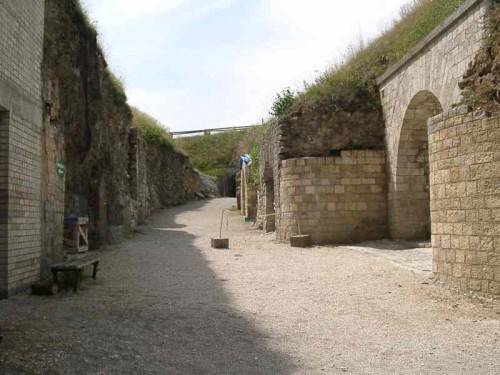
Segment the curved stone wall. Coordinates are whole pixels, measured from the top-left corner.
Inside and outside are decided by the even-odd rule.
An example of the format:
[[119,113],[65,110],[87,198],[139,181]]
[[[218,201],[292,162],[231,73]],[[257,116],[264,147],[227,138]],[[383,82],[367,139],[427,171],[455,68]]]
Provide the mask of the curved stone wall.
[[385,182],[385,156],[382,150],[370,151],[361,150],[357,151],[342,151],[338,157],[312,157],[284,160],[282,164],[280,183],[280,205],[281,219],[277,228],[279,240],[287,240],[291,235],[298,234],[299,226],[302,234],[311,234],[313,243],[349,243],[384,238],[387,233],[387,208]]
[[452,283],[464,290],[478,291],[490,294],[500,295],[500,151],[500,117],[482,118],[485,116],[462,115],[456,114],[438,115],[430,121],[429,128],[431,196],[432,239],[434,251],[434,272],[440,280]]

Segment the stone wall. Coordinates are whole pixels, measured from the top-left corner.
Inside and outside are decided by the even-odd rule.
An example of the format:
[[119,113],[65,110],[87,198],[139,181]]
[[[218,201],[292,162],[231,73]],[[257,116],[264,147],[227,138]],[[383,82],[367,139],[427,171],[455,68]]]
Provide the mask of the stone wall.
[[130,173],[132,217],[131,227],[135,228],[137,224],[143,222],[155,211],[161,208],[181,204],[190,200],[217,196],[217,186],[213,180],[200,174],[194,169],[187,156],[175,150],[146,142],[138,136],[136,130],[131,129],[131,151],[134,155],[130,160]]
[[310,234],[314,243],[348,243],[385,238],[387,231],[387,215],[385,181],[385,160],[384,151],[342,151],[339,157],[304,158],[284,160],[281,171],[280,196],[280,210],[282,218],[277,228],[278,238],[287,241],[291,235],[298,234],[299,226],[302,234]]
[[[64,218],[70,216],[89,216],[89,237],[91,249],[118,240],[158,208],[217,193],[214,182],[198,174],[185,156],[173,150],[144,142],[131,127],[132,116],[124,95],[107,69],[105,58],[97,42],[97,35],[82,13],[77,0],[21,0],[0,2],[0,104],[0,299],[50,274],[49,265],[64,258],[63,235]],[[64,176],[56,173],[59,161],[65,165]]]
[[[453,104],[461,101],[461,93],[458,84],[468,65],[482,48],[485,34],[484,19],[490,5],[490,0],[467,0],[461,7],[386,73],[378,80],[386,126],[387,159],[389,171],[389,189],[392,193],[397,190],[396,184],[400,159],[398,153],[400,149],[401,139],[408,116],[408,112],[423,93],[428,96],[432,96],[437,105],[442,109],[438,112],[449,110]],[[413,230],[395,228],[394,221],[391,225],[391,237],[398,238],[407,238]],[[389,208],[397,210],[397,202],[392,202]],[[427,114],[427,118],[436,114],[431,111]],[[429,108],[424,106],[423,110],[429,112]]]
[[259,171],[259,176],[260,180],[258,190],[258,203],[257,224],[268,232],[275,231],[276,223],[280,221],[280,216],[268,216],[278,211],[279,205],[279,180],[281,164],[283,156],[281,153],[286,145],[286,140],[282,132],[282,127],[277,119],[266,123],[266,130],[261,139],[260,146]]
[[314,111],[299,111],[290,115],[281,122],[280,130],[281,136],[279,153],[283,156],[281,160],[300,157],[326,157],[335,155],[339,150],[360,149],[384,149],[384,120],[381,110],[369,110],[348,112],[339,110],[328,104],[319,105]]
[[257,188],[250,180],[249,168],[244,164],[239,174],[240,190],[240,198],[241,202],[240,213],[247,218],[256,218],[257,213],[258,199],[257,192]]
[[284,118],[273,120],[269,123],[261,141],[259,167],[260,177],[258,215],[258,223],[267,231],[273,231],[276,227],[280,227],[281,216],[264,216],[278,211],[281,204],[281,192],[280,188],[282,161],[288,159],[306,157],[328,157],[340,155],[341,150],[370,149],[384,149],[384,123],[381,111],[374,109],[350,112],[341,111],[329,104],[319,105],[314,112],[303,110],[297,111]]
[[43,37],[44,7],[43,1],[18,0],[0,2],[0,98],[0,288],[0,299],[26,286],[38,278],[41,246],[40,235],[40,134],[42,126],[42,107],[41,72]]
[[[132,126],[132,115],[124,94],[116,84],[107,67],[106,61],[98,44],[96,33],[80,11],[77,0],[46,0],[43,75],[45,97],[47,108],[44,141],[46,145],[47,160],[43,170],[45,184],[42,196],[45,217],[56,219],[44,221],[45,240],[43,253],[47,261],[59,260],[64,253],[60,251],[62,224],[61,217],[78,216],[90,217],[89,234],[91,248],[95,249],[106,243],[118,241],[159,208],[184,202],[196,198],[195,194],[208,196],[214,194],[215,184],[194,170],[188,158],[175,150],[142,140]],[[66,174],[63,179],[54,174],[55,159],[65,161]]]
[[483,113],[472,115],[457,110],[449,114],[437,116],[430,121],[429,129],[431,192],[432,239],[434,251],[434,272],[440,280],[452,283],[464,290],[471,290],[500,296],[500,127],[500,117],[485,118]]

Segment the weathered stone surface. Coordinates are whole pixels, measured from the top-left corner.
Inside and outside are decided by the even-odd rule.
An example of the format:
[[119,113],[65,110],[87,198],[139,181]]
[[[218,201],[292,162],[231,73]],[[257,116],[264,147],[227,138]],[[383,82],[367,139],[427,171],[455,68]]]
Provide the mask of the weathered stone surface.
[[240,186],[239,185],[241,204],[240,211],[243,216],[248,219],[255,219],[257,215],[257,204],[258,206],[257,188],[250,180],[249,169],[245,164],[240,172],[239,180]]
[[[400,174],[401,160],[399,153],[403,135],[409,117],[416,115],[422,117],[436,115],[434,107],[441,107],[441,111],[447,111],[451,109],[453,104],[460,102],[461,98],[461,91],[458,84],[468,65],[482,48],[485,35],[484,21],[491,2],[487,0],[469,0],[440,27],[433,32],[430,39],[419,46],[406,57],[398,69],[394,69],[379,80],[379,86],[386,125],[387,160],[389,171],[389,190],[390,194],[398,190],[397,179]],[[390,220],[390,232],[393,237],[410,238],[412,233],[405,224],[400,230],[394,220]],[[389,198],[390,216],[398,216],[398,198],[391,195]],[[431,106],[421,106],[415,102],[422,101],[431,96],[435,103]],[[429,226],[419,221],[423,226],[420,234],[426,232]],[[428,114],[413,111],[418,107]],[[419,237],[418,230],[414,234]]]
[[384,151],[343,151],[339,157],[289,159],[283,161],[280,182],[280,209],[281,217],[277,229],[278,239],[287,240],[292,236],[299,234],[310,234],[312,243],[349,243],[384,238],[387,233],[387,214],[385,183],[385,160]]
[[[196,172],[186,157],[175,151],[137,140],[137,136],[131,128],[131,113],[124,96],[117,87],[106,67],[106,62],[97,42],[97,36],[82,14],[76,0],[50,0],[40,1],[21,0],[0,2],[0,49],[5,52],[0,56],[0,132],[3,140],[0,144],[0,189],[2,193],[0,232],[0,297],[4,297],[49,274],[47,266],[64,258],[63,237],[64,216],[89,216],[89,236],[91,248],[97,248],[106,243],[117,241],[132,230],[154,210],[163,206],[185,202],[197,194],[208,197],[217,194],[214,182]],[[65,167],[65,174],[57,175],[58,164]]]
[[269,216],[273,213],[278,212],[281,206],[282,193],[280,185],[281,177],[282,161],[290,158],[313,157],[332,157],[340,154],[341,150],[362,149],[384,149],[384,124],[381,112],[376,110],[365,110],[351,113],[339,110],[330,105],[320,107],[314,112],[303,112],[295,113],[287,118],[273,120],[267,125],[267,129],[261,141],[260,158],[260,183],[258,197],[258,219],[261,226],[269,232],[281,227],[281,215]]
[[500,205],[500,151],[498,147],[500,140],[500,117],[484,118],[481,114],[457,115],[441,115],[429,121],[429,145],[431,190],[432,240],[434,251],[433,270],[440,280],[455,284],[462,289],[475,291],[496,295],[500,295]]

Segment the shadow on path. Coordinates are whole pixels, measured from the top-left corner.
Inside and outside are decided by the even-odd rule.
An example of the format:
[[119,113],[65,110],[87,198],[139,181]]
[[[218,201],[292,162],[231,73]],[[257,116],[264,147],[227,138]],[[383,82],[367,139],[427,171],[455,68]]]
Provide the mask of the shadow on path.
[[194,242],[199,236],[210,232],[198,222],[198,232],[189,230],[190,223],[178,223],[175,216],[187,212],[198,221],[202,214],[209,222],[204,202],[195,202],[184,206],[162,211],[153,217],[144,233],[126,241],[115,250],[102,255],[102,265],[97,281],[86,280],[78,294],[67,292],[51,298],[23,296],[0,302],[0,326],[5,327],[6,339],[0,345],[0,374],[30,373],[51,374],[291,374],[295,367],[289,357],[269,348],[267,336],[238,310],[232,307],[231,297],[225,289],[223,279],[219,279],[207,263],[202,249],[195,246]]

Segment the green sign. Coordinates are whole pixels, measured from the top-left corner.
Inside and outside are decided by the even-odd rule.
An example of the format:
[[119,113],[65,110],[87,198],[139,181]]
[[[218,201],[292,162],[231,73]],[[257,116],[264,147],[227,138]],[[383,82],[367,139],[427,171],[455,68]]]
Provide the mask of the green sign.
[[58,161],[56,167],[56,169],[57,175],[61,177],[65,175],[65,165],[63,161]]

